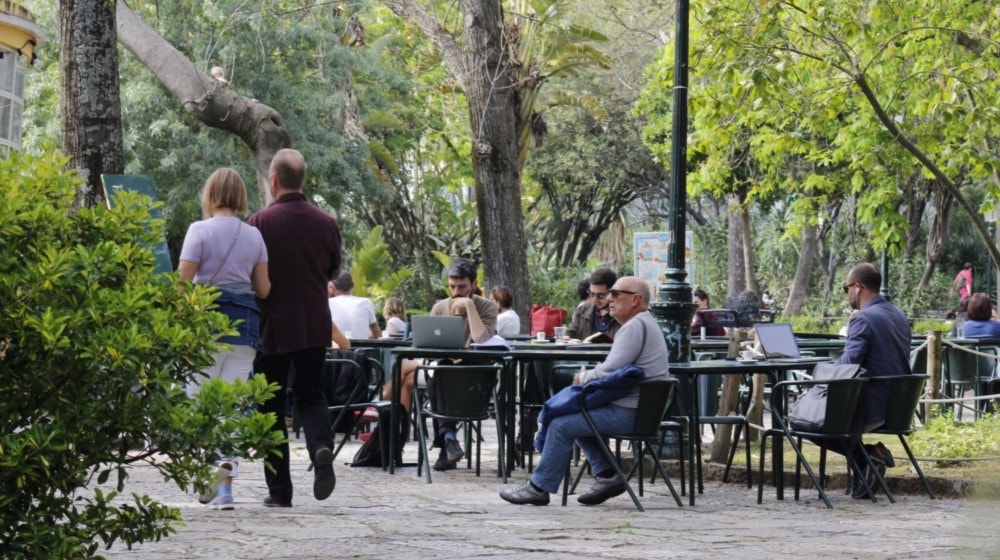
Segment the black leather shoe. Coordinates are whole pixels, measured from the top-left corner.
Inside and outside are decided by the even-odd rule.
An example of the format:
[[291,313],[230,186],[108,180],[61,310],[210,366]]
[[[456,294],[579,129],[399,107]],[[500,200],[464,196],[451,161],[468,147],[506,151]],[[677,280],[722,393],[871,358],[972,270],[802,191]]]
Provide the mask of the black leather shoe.
[[868,454],[874,459],[883,463],[887,467],[892,468],[896,466],[893,455],[882,442],[878,442],[875,444],[866,444],[865,448]]
[[318,500],[324,500],[329,497],[335,487],[336,479],[333,467],[333,455],[331,450],[326,447],[320,447],[315,451],[314,456],[315,475],[314,476],[314,497]]
[[292,507],[291,500],[284,500],[272,497],[273,496],[266,496],[263,501],[263,506],[271,508],[288,508]]
[[456,438],[451,440],[447,440],[445,446],[445,451],[447,455],[447,460],[452,463],[456,463],[465,456],[464,451]]
[[452,470],[457,468],[457,461],[452,462],[448,460],[447,454],[443,448],[437,460],[433,466],[434,471],[445,471]]
[[[851,495],[853,499],[869,499],[869,487],[871,492],[877,494],[879,486],[875,471],[866,466],[863,470],[862,476],[856,476]],[[873,459],[874,465],[884,477],[886,467],[880,460]]]

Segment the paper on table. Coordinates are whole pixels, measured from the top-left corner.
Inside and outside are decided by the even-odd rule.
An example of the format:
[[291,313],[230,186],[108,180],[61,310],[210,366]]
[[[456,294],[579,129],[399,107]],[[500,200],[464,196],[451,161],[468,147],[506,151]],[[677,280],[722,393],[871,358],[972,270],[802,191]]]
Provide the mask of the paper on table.
[[496,349],[513,350],[513,349],[504,338],[498,335],[495,335],[483,343],[472,343],[470,346],[475,349]]

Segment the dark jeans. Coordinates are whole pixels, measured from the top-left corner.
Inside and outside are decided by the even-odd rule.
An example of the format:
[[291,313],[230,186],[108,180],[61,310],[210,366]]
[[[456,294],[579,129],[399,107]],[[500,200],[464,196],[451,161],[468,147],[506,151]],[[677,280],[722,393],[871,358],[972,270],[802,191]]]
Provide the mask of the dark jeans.
[[[318,447],[333,448],[327,404],[323,396],[322,376],[326,353],[326,348],[311,348],[283,354],[264,355],[259,353],[255,362],[254,371],[263,372],[268,382],[280,385],[277,394],[263,404],[262,411],[273,413],[275,417],[274,430],[280,430],[287,440],[288,433],[284,422],[286,394],[290,373],[294,369],[291,387],[294,400],[304,430],[308,452],[311,458]],[[293,496],[289,460],[289,446],[287,442],[278,448],[282,456],[269,455],[266,460],[265,478],[271,497],[281,501],[291,501]]]

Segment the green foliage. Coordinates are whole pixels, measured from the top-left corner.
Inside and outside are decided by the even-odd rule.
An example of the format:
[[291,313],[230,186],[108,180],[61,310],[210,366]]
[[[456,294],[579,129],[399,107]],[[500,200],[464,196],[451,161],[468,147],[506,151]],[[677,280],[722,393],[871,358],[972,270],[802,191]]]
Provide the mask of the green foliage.
[[919,319],[914,322],[911,330],[914,335],[922,336],[932,331],[936,331],[940,333],[950,333],[953,326],[953,321],[944,321],[937,319],[930,318],[928,319]]
[[[529,255],[529,260],[532,300],[529,304],[549,304],[564,309],[571,316],[574,309],[579,302],[576,289],[579,281],[589,276],[590,270],[584,266],[558,267],[548,267],[540,263],[537,255]],[[522,323],[527,319],[522,318]]]
[[798,333],[821,334],[828,334],[837,335],[840,328],[844,323],[844,321],[831,320],[819,317],[801,315],[803,316],[785,317],[781,317],[781,322],[787,322],[791,324],[793,332]]
[[925,427],[912,435],[909,440],[915,455],[938,458],[966,458],[1000,456],[1000,440],[997,436],[1000,432],[1000,414],[994,413],[985,415],[974,422],[955,422],[954,411],[950,410],[943,414],[937,415],[927,423]]
[[0,558],[92,558],[101,545],[157,540],[173,532],[180,511],[140,495],[123,496],[131,462],[148,462],[181,488],[205,487],[210,463],[220,455],[260,458],[280,440],[280,433],[269,430],[275,418],[243,412],[275,391],[259,376],[243,384],[206,383],[198,399],[188,399],[182,386],[211,363],[219,335],[233,331],[225,316],[212,311],[216,290],[179,282],[175,275],[154,276],[155,258],[149,249],[162,235],[163,221],[150,219],[148,199],[124,192],[115,208],[69,209],[80,180],[65,170],[67,159],[53,154],[15,155],[0,161],[0,180],[6,195],[0,198],[0,385],[0,484]]
[[377,225],[365,239],[361,247],[354,253],[351,268],[351,273],[355,283],[355,294],[373,299],[377,309],[392,294],[402,282],[412,275],[413,271],[408,268],[403,268],[393,271],[393,264],[387,245],[382,236],[383,228]]

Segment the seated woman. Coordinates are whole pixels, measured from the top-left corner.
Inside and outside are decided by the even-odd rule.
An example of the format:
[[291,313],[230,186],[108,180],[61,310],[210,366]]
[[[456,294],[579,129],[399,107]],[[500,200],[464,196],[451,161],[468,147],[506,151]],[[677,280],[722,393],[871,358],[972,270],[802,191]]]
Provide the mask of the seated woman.
[[967,310],[967,319],[962,325],[962,330],[964,338],[1000,338],[1000,321],[992,320],[992,305],[988,295],[984,293],[977,293],[972,295],[969,299]]

